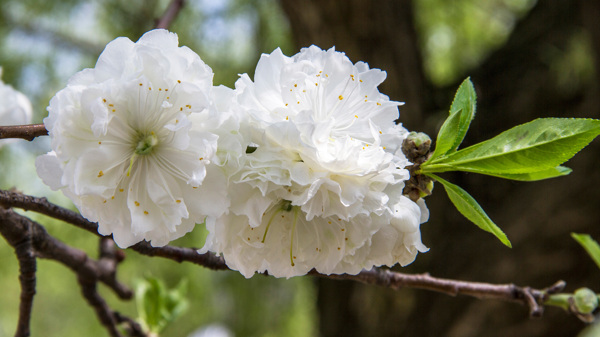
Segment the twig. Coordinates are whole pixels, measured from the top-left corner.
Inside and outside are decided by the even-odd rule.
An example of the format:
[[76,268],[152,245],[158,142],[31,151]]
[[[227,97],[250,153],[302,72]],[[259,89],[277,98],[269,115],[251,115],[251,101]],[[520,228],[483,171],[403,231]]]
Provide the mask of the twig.
[[184,0],[172,0],[162,16],[158,19],[155,28],[168,29],[173,21],[175,20],[178,15],[184,4]]
[[[67,222],[96,235],[101,236],[97,230],[97,224],[89,221],[81,216],[80,214],[51,203],[45,198],[40,198],[6,190],[0,190],[0,205],[7,207],[16,207],[36,212]],[[130,248],[141,254],[149,256],[157,256],[173,260],[179,262],[187,261],[193,263],[215,270],[223,270],[228,269],[223,258],[219,257],[212,253],[198,254],[196,249],[170,246],[158,247],[152,247],[148,242],[140,242]]]
[[23,194],[21,193],[3,190],[0,190],[0,205],[1,205],[7,208],[14,207],[37,212],[74,225],[96,235],[101,236],[97,230],[97,224],[91,222],[84,218],[78,213],[51,203],[45,198],[40,198]]
[[30,336],[30,323],[34,296],[36,293],[36,260],[32,245],[30,225],[23,240],[14,246],[15,251],[19,264],[19,278],[21,286],[21,290],[19,310],[19,318],[16,331],[15,336]]
[[446,279],[433,277],[428,274],[405,274],[382,269],[375,268],[368,271],[363,271],[356,275],[324,275],[316,273],[314,270],[309,273],[313,275],[334,279],[352,280],[367,284],[382,286],[396,290],[405,287],[423,289],[447,294],[452,296],[461,295],[466,295],[482,299],[493,299],[506,301],[519,302],[528,306],[532,317],[539,317],[543,312],[542,306],[548,295],[554,293],[562,291],[565,286],[565,281],[559,281],[547,288],[542,290],[535,289],[528,287],[520,287],[513,284],[494,284]]
[[121,324],[122,323],[126,323],[127,325],[128,334],[132,337],[146,337],[148,336],[143,330],[141,326],[135,321],[134,320],[115,311],[113,315],[117,323]]
[[48,135],[48,132],[43,124],[30,124],[28,125],[0,126],[0,139],[11,138],[18,138],[25,139],[31,141],[36,137]]
[[107,329],[110,335],[114,337],[122,337],[121,333],[118,331],[117,324],[118,323],[114,317],[112,311],[104,300],[97,291],[97,282],[82,275],[83,274],[78,274],[78,279],[83,296],[94,309],[100,321]]
[[[466,295],[482,299],[492,299],[517,302],[527,305],[532,316],[536,317],[542,314],[543,304],[548,295],[562,291],[565,286],[564,281],[560,281],[545,289],[535,289],[528,287],[520,287],[513,284],[495,284],[454,280],[433,277],[427,274],[412,275],[375,268],[368,271],[363,271],[356,275],[325,275],[312,271],[308,274],[324,278],[349,280],[386,287],[397,290],[403,287],[423,289],[443,293],[454,296],[459,295]],[[189,262],[215,270],[224,270],[228,269],[224,259],[211,253],[203,254],[198,254],[195,249],[170,246],[158,247],[152,247],[148,242],[140,242],[130,248],[141,254],[149,256],[158,256],[180,262]],[[97,225],[86,220],[78,214],[55,205],[39,198],[21,195],[14,192],[0,191],[0,204],[34,210],[58,219],[69,219],[77,223],[77,226],[94,232]],[[35,205],[28,205],[31,201]]]
[[229,268],[226,264],[223,258],[212,253],[198,254],[197,249],[171,246],[153,247],[147,242],[143,241],[136,244],[131,247],[130,248],[143,255],[151,256],[157,256],[173,260],[180,263],[186,261],[214,270],[229,270]]
[[131,290],[116,280],[116,268],[118,261],[118,254],[111,253],[110,248],[102,242],[102,251],[100,260],[96,261],[90,258],[84,252],[69,246],[49,235],[41,225],[8,209],[0,208],[0,233],[12,247],[16,247],[29,238],[33,252],[38,257],[55,260],[65,265],[75,272],[81,285],[83,295],[96,311],[100,320],[107,328],[112,336],[120,336],[115,326],[117,321],[104,301],[96,291],[97,282],[102,282],[110,288],[122,299],[130,299],[134,296]]

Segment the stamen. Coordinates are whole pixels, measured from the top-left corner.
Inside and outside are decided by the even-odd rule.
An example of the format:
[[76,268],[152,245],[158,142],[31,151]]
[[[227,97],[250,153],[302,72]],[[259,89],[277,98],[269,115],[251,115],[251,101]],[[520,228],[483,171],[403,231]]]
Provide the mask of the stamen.
[[294,215],[292,229],[290,243],[290,258],[291,266],[294,267],[295,265],[293,259],[294,259],[293,254],[293,243],[295,230],[298,216],[298,211],[299,207],[294,207]]
[[266,227],[265,232],[262,239],[261,243],[264,243],[268,232],[271,224],[273,220],[278,213],[282,211],[282,209],[280,208],[273,213],[268,222]]

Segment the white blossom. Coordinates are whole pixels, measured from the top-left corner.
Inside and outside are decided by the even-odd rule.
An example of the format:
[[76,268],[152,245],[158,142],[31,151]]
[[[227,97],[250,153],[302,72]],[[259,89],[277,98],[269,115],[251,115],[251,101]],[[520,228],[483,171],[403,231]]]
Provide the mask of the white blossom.
[[[27,97],[20,92],[16,90],[11,86],[6,84],[0,80],[0,125],[8,126],[9,125],[17,125],[30,124],[32,120],[32,107],[30,102]],[[0,147],[14,141],[11,139],[0,139]],[[0,66],[0,79],[2,75],[2,69]]]
[[[196,223],[202,223],[207,216],[218,216],[225,212],[229,204],[225,189],[226,177],[221,166],[226,165],[227,151],[221,149],[223,159],[216,156],[220,142],[216,129],[238,127],[227,120],[227,114],[219,113],[216,102],[211,103],[213,71],[188,47],[178,47],[178,36],[165,30],[155,30],[147,33],[135,43],[126,38],[118,38],[108,44],[93,69],[86,69],[73,76],[66,87],[50,100],[49,116],[43,120],[52,140],[52,151],[36,160],[37,172],[47,184],[55,189],[60,188],[75,204],[86,219],[98,222],[99,232],[104,235],[112,234],[119,247],[126,247],[145,239],[155,246],[164,245],[192,230]],[[232,94],[221,88],[215,88],[215,95],[224,99]]]
[[[387,77],[384,71],[369,68],[366,63],[353,64],[345,55],[332,49],[324,51],[312,45],[290,59],[278,49],[271,54],[262,56],[256,68],[254,82],[245,73],[236,84],[239,105],[246,114],[252,152],[247,155],[241,169],[232,179],[230,190],[232,200],[229,214],[207,224],[210,233],[203,251],[211,250],[223,254],[229,267],[239,270],[247,277],[264,270],[278,277],[301,275],[314,268],[321,273],[357,273],[362,269],[384,264],[411,263],[418,251],[426,251],[420,239],[421,207],[401,195],[404,182],[410,177],[405,167],[411,165],[398,148],[408,131],[393,122],[398,118],[398,102],[391,101],[376,88]],[[384,255],[373,242],[390,247],[390,251]]]

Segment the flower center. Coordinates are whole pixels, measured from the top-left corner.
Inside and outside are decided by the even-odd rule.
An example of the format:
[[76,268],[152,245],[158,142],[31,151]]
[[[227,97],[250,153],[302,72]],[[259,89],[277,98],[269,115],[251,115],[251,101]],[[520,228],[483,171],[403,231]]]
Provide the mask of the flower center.
[[134,150],[135,155],[145,155],[151,153],[153,149],[158,143],[158,139],[154,132],[150,132],[150,134],[148,135],[142,135],[139,140],[137,145],[135,151]]
[[133,154],[130,160],[130,164],[127,171],[127,175],[129,178],[134,163],[138,156],[139,155],[147,155],[151,153],[158,143],[158,139],[153,130],[150,134],[144,135],[143,134],[139,136],[139,139]]

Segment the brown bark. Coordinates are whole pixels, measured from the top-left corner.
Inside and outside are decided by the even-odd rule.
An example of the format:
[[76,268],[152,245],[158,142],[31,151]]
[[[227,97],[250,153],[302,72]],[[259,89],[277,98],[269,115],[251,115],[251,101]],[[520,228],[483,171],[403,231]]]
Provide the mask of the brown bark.
[[[518,183],[470,174],[452,174],[444,176],[469,191],[510,238],[514,248],[510,251],[488,234],[479,230],[454,210],[439,185],[427,202],[433,216],[422,227],[423,241],[432,251],[419,255],[414,263],[402,272],[430,272],[435,275],[474,281],[503,282],[538,285],[565,278],[571,291],[578,287],[598,285],[598,270],[584,252],[569,236],[569,232],[588,232],[598,239],[600,231],[597,227],[600,211],[596,204],[600,198],[599,149],[597,141],[566,165],[575,170],[569,177],[534,183]],[[594,1],[572,0],[568,1],[540,1],[516,26],[508,41],[475,69],[463,76],[471,76],[478,94],[477,115],[465,141],[466,145],[487,139],[508,128],[541,117],[600,117],[599,71],[590,79],[584,79],[566,87],[560,84],[552,63],[567,50],[573,38],[582,34],[591,41],[596,69],[600,69],[600,4]],[[388,78],[380,90],[396,100],[406,100],[400,119],[409,129],[434,134],[430,126],[424,123],[439,109],[446,110],[459,83],[443,88],[434,89],[424,76],[410,1],[306,1],[280,0],[290,20],[297,47],[317,44],[324,48],[334,45],[355,61],[361,60],[388,72]],[[345,335],[418,336],[559,336],[576,335],[584,326],[573,317],[567,317],[559,310],[548,310],[542,320],[529,320],[525,309],[516,310],[503,304],[448,297],[420,291],[391,294],[383,289],[370,289],[354,283],[332,284],[330,280],[318,280],[321,332],[323,336]]]

